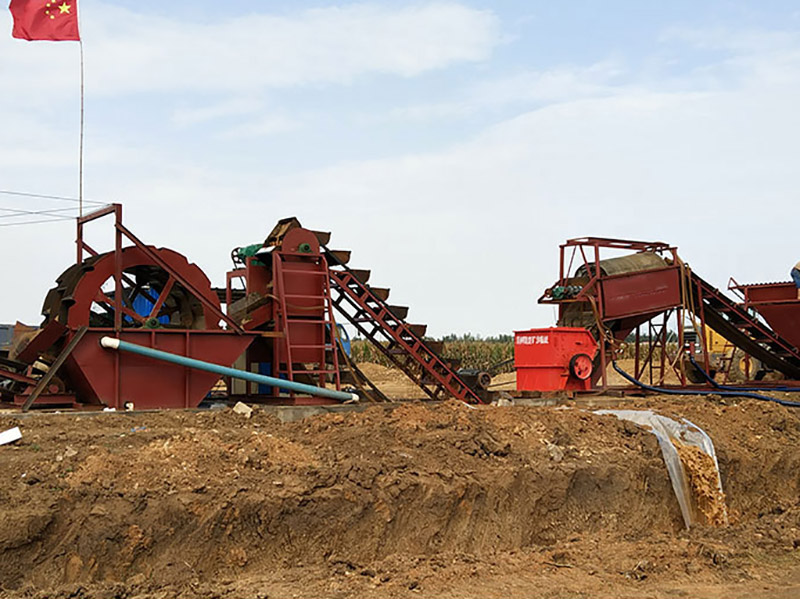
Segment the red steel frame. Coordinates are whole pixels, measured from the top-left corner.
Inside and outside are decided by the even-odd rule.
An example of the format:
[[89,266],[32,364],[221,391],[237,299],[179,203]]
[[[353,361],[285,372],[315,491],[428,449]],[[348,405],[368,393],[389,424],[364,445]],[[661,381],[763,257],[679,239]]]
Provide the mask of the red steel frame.
[[[268,361],[272,362],[273,376],[283,376],[295,382],[298,376],[313,376],[317,385],[324,387],[331,383],[338,391],[342,387],[336,336],[336,327],[330,290],[328,264],[315,233],[300,227],[282,231],[274,241],[276,245],[262,258],[269,261],[267,266],[259,259],[247,258],[244,266],[227,272],[225,297],[229,311],[234,297],[233,281],[239,279],[244,283],[246,296],[257,294],[269,298],[268,302],[255,308],[249,313],[245,327],[249,331],[257,332],[263,339],[247,352],[245,367],[249,369],[252,364]],[[291,401],[296,404],[332,403],[329,399],[315,397],[301,398],[290,392]],[[251,401],[255,399],[269,403],[286,399],[280,396],[270,397],[251,393],[251,386],[247,384],[245,395]]]
[[[273,319],[283,333],[282,337],[275,339],[273,343],[275,372],[286,375],[289,380],[295,380],[295,363],[317,364],[316,369],[297,371],[305,375],[315,375],[319,386],[326,386],[327,375],[332,375],[335,389],[341,389],[339,362],[335,338],[336,326],[332,311],[332,304],[328,279],[328,263],[319,250],[309,254],[281,250],[272,251],[272,268],[275,296],[272,306]],[[328,354],[331,358],[332,369],[326,367]]]
[[[379,299],[366,284],[351,270],[343,266],[340,270],[330,269],[330,281],[338,296],[334,300],[334,304],[353,326],[396,366],[404,372],[433,400],[441,400],[448,394],[467,403],[484,403],[483,399],[478,396],[445,361],[440,358],[412,328],[401,319],[397,318],[383,300]],[[427,377],[435,388],[430,390],[424,382]]]
[[[236,332],[241,333],[245,330],[226,315],[222,310],[207,299],[198,289],[164,261],[148,246],[140,240],[122,224],[122,204],[112,204],[77,219],[77,237],[76,241],[77,253],[77,264],[83,263],[85,252],[92,256],[98,256],[97,252],[86,243],[83,238],[83,227],[90,222],[111,214],[115,216],[115,265],[114,280],[116,289],[121,289],[123,280],[122,261],[123,238],[126,238],[154,261],[157,265],[170,274],[170,285],[175,281],[181,284],[220,319]],[[116,293],[113,301],[115,316],[114,330],[118,332],[122,330],[122,316],[125,312],[125,308],[122,303],[122,294]],[[158,313],[159,305],[153,307],[150,317]]]
[[[98,339],[109,334],[136,343],[208,361],[229,364],[245,351],[248,370],[251,362],[272,360],[275,375],[293,380],[299,375],[315,377],[321,387],[331,379],[337,390],[341,385],[334,305],[341,307],[345,298],[359,317],[371,317],[374,337],[380,329],[392,348],[391,352],[378,341],[378,345],[436,400],[446,392],[464,401],[483,402],[422,339],[424,328],[397,319],[382,299],[341,263],[342,257],[320,246],[318,234],[302,228],[275,228],[271,255],[272,269],[249,257],[243,266],[227,273],[225,297],[229,310],[234,298],[233,280],[242,278],[246,282],[245,300],[251,291],[270,301],[253,305],[241,324],[220,309],[218,301],[209,294],[207,278],[194,265],[187,271],[176,261],[186,259],[172,250],[158,250],[144,243],[122,224],[122,206],[114,203],[77,219],[76,266],[82,265],[88,257],[99,257],[82,275],[80,292],[69,297],[81,309],[62,323],[55,317],[28,348],[39,353],[55,346],[66,347],[64,367],[71,389],[80,394],[81,401],[98,401],[121,410],[129,397],[143,398],[142,391],[158,387],[158,394],[172,399],[137,399],[137,407],[194,407],[198,388],[212,381],[202,374],[100,349]],[[206,329],[149,328],[148,320],[157,318],[170,291],[177,283],[204,306]],[[130,306],[132,299],[122,292],[124,283],[136,284],[125,272],[135,264],[153,264],[167,273],[167,279],[147,316],[138,315]],[[85,226],[108,215],[114,218],[114,251],[102,255],[85,241]],[[113,326],[91,326],[82,309],[90,310],[94,301],[113,311]],[[262,338],[252,361],[247,348],[255,338]],[[114,280],[115,293],[102,291],[102,282]],[[294,403],[319,403],[319,398],[294,398]],[[18,382],[30,383],[35,379],[12,373]],[[328,256],[335,260],[341,271],[329,269]],[[122,326],[131,318],[142,327]],[[86,338],[75,339],[79,325]],[[148,292],[134,286],[133,296]],[[219,322],[226,322],[228,329],[219,329]],[[174,401],[180,394],[184,398],[179,405]],[[46,393],[40,403],[49,402]],[[338,294],[334,303],[332,289]],[[132,245],[122,248],[126,240]],[[252,396],[248,384],[246,394]]]
[[[241,353],[253,338],[211,301],[190,281],[161,258],[153,248],[144,243],[122,224],[122,205],[113,204],[77,218],[76,255],[77,264],[81,264],[86,257],[100,254],[84,240],[84,228],[87,224],[107,216],[114,216],[114,285],[116,290],[121,290],[125,275],[123,271],[123,243],[126,239],[169,275],[168,283],[152,310],[150,316],[156,316],[172,285],[179,283],[196,298],[220,321],[224,321],[229,329],[220,329],[216,323],[210,323],[207,330],[148,330],[123,328],[123,313],[140,322],[145,319],[123,306],[123,293],[115,292],[113,298],[103,297],[114,309],[114,328],[92,327],[87,335],[65,365],[66,369],[80,375],[95,361],[106,363],[112,359],[111,375],[113,379],[113,408],[122,409],[124,402],[122,384],[124,366],[121,361],[133,362],[128,355],[124,359],[118,351],[110,356],[96,345],[98,337],[110,333],[120,337],[137,337],[132,341],[148,343],[152,348],[160,345],[159,340],[173,346],[177,340],[184,354],[211,361],[226,362],[229,356],[236,352]],[[207,377],[199,373],[191,373],[189,369],[182,369],[183,401],[179,407],[193,407],[192,391],[197,392],[199,379]],[[107,385],[108,368],[102,373],[95,373],[93,387]],[[165,373],[170,367],[163,364],[155,364],[151,367]],[[67,342],[76,332],[70,329],[67,333]],[[160,407],[156,405],[139,407]],[[176,390],[173,383],[171,390]],[[166,394],[170,391],[160,390]]]
[[[767,366],[781,372],[794,380],[800,380],[800,352],[796,346],[800,321],[795,318],[800,303],[793,306],[781,305],[789,308],[788,320],[782,314],[775,318],[767,318],[769,302],[764,302],[759,312],[762,318],[752,312],[756,306],[747,300],[742,304],[729,299],[694,273],[691,273],[692,287],[695,291],[702,310],[704,322],[711,322],[712,326],[728,329],[727,335],[732,335],[738,347],[760,360]],[[721,314],[725,314],[726,318],[721,321]]]
[[[687,313],[700,322],[695,328],[700,337],[704,369],[710,370],[710,355],[705,326],[712,327],[738,348],[794,380],[800,380],[800,302],[791,282],[744,286],[732,282],[728,288],[743,294],[744,304],[733,301],[689,269],[679,258],[676,248],[665,243],[588,237],[570,240],[560,246],[560,271],[558,285],[566,288],[572,280],[582,288],[571,298],[567,288],[563,297],[554,298],[552,287],[539,299],[540,303],[559,304],[559,321],[563,322],[567,307],[576,301],[589,304],[600,333],[604,338],[599,359],[601,386],[607,388],[607,356],[615,352],[619,344],[635,328],[635,375],[638,380],[649,366],[650,382],[654,382],[654,359],[659,351],[658,382],[663,385],[667,364],[675,371],[682,387],[687,385],[681,353],[684,349],[684,326]],[[622,250],[636,253],[652,252],[664,258],[663,267],[659,262],[615,274],[605,274],[600,270],[601,250]],[[677,351],[671,353],[668,346],[668,323],[673,315],[677,319],[678,341]],[[588,280],[575,281],[570,277],[577,255],[582,259]],[[648,352],[642,357],[640,327],[648,323]],[[759,310],[767,324],[749,311],[750,307]],[[659,325],[653,320],[660,314],[662,319]]]
[[731,278],[729,282],[728,289],[738,293],[742,299],[742,305],[745,310],[753,310],[760,314],[773,330],[796,347],[800,347],[800,302],[798,298],[796,285],[792,281],[749,284],[740,284]]
[[[649,242],[597,237],[584,237],[569,240],[559,246],[560,261],[558,286],[568,286],[572,274],[582,265],[575,260],[578,256],[590,277],[579,293],[572,298],[555,300],[545,295],[539,298],[539,303],[559,304],[559,321],[567,304],[588,302],[592,308],[597,323],[606,339],[601,340],[599,357],[600,375],[595,379],[603,390],[608,388],[607,369],[610,355],[614,354],[631,331],[635,331],[634,375],[638,380],[649,367],[650,383],[654,382],[654,358],[660,349],[660,359],[657,367],[659,384],[663,384],[668,364],[677,374],[682,385],[686,385],[686,377],[677,355],[671,354],[668,347],[668,322],[672,316],[676,316],[679,342],[678,353],[683,345],[684,308],[683,301],[676,301],[675,293],[680,294],[684,281],[683,267],[675,247],[663,242]],[[601,270],[600,263],[608,250],[654,253],[669,259],[665,268],[606,276]],[[636,298],[632,295],[619,300],[606,291],[610,282],[622,286],[635,277],[637,287],[647,288],[647,281],[655,281],[664,286],[663,276],[670,281],[674,278],[678,285],[675,289],[665,289],[666,295],[660,303],[657,297]],[[607,335],[606,324],[617,319],[628,323],[610,339]],[[643,358],[640,325],[648,324],[648,348]],[[662,324],[655,326],[653,318],[663,314]],[[623,303],[615,310],[609,310],[618,300]],[[706,368],[709,362],[704,342]]]

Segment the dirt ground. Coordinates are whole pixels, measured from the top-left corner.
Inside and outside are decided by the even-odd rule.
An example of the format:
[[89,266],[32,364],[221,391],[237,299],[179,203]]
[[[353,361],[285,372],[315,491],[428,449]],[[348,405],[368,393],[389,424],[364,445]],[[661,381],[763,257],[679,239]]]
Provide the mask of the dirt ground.
[[250,419],[229,410],[91,415],[36,414],[22,419],[0,413],[0,431],[19,425],[23,439],[0,447],[0,598],[139,599],[273,597],[412,597],[673,598],[800,598],[800,413],[765,401],[675,397],[613,400],[630,409],[653,409],[669,417],[685,417],[711,435],[717,451],[730,524],[685,529],[656,438],[646,430],[570,401],[558,407],[472,407],[453,401],[433,406],[416,403],[370,407],[361,412],[334,413],[285,424],[258,407]]
[[395,399],[429,399],[426,393],[422,390],[401,371],[372,363],[361,363],[358,368],[388,397]]

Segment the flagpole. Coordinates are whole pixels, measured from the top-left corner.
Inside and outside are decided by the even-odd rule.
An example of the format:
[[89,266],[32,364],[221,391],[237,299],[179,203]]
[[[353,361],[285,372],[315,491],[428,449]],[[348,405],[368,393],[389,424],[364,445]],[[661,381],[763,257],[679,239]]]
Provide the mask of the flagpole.
[[82,40],[79,40],[80,52],[80,131],[79,154],[79,216],[83,217],[83,170],[84,148],[84,57]]

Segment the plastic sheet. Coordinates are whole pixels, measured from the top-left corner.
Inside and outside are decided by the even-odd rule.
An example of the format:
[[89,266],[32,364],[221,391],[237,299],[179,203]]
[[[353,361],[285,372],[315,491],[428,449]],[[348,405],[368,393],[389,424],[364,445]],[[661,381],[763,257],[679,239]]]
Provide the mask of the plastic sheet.
[[[685,419],[679,422],[648,410],[596,410],[595,414],[610,414],[620,419],[632,422],[647,429],[657,437],[673,488],[679,504],[686,528],[690,528],[697,520],[690,484],[675,443],[696,447],[712,458],[715,467],[717,490],[722,497],[722,487],[718,463],[712,440],[700,427]],[[727,511],[724,516],[727,525]]]

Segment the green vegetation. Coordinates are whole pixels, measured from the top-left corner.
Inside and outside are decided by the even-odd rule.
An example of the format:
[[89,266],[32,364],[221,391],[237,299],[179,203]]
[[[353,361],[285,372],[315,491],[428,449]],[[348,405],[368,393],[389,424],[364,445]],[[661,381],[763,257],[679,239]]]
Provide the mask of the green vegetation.
[[[449,335],[443,338],[444,347],[440,355],[446,359],[460,360],[459,368],[487,370],[496,364],[504,361],[513,358],[513,337],[509,335],[503,335],[482,339],[471,334],[461,335]],[[392,366],[384,354],[368,341],[356,338],[352,343],[352,357],[356,363],[371,362],[387,366]],[[513,371],[513,365],[509,364],[503,367],[499,372],[509,372]]]
[[[513,335],[505,335],[483,338],[468,333],[461,335],[452,334],[443,337],[444,347],[440,355],[444,358],[460,360],[459,368],[487,370],[499,363],[513,358],[514,352]],[[386,356],[371,343],[365,340],[356,338],[352,343],[352,357],[356,363],[370,362],[389,367],[393,366]],[[635,352],[634,337],[630,336],[619,349],[617,359],[634,358]],[[668,336],[667,351],[670,356],[674,356],[678,349],[677,344],[673,338],[675,332],[669,331]],[[648,354],[649,346],[647,338],[641,338],[640,357],[643,361]],[[500,368],[497,372],[513,372],[513,363]],[[660,346],[655,351],[655,359],[660,359]],[[425,341],[434,341],[427,337]]]

